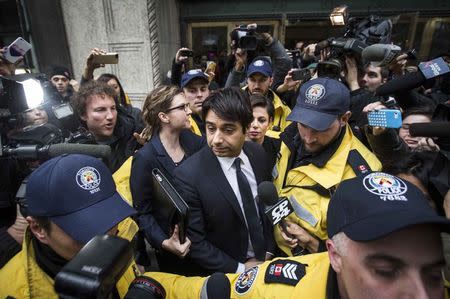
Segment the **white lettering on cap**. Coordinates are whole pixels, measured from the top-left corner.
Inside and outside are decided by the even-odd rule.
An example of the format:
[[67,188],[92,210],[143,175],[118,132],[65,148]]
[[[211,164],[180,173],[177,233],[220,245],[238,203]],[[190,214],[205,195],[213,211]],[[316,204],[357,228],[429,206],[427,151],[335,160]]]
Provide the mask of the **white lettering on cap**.
[[98,170],[93,167],[88,166],[82,168],[77,172],[76,177],[76,181],[79,187],[80,187],[85,190],[90,191],[91,194],[94,193],[98,192],[100,190],[99,186],[101,181],[101,177],[99,172],[98,171]]
[[189,70],[188,73],[190,75],[195,75],[203,71],[199,70],[201,69],[192,69],[194,70]]
[[305,95],[305,103],[315,105],[317,105],[319,100],[323,98],[326,93],[325,87],[321,84],[313,84],[306,90]]
[[407,201],[407,198],[403,194],[407,192],[407,185],[400,179],[388,174],[379,172],[377,173],[372,173],[366,176],[363,181],[364,187],[370,192],[374,194],[379,196],[383,201]]
[[256,60],[253,64],[254,66],[259,67],[263,66],[264,65],[264,61],[262,60]]

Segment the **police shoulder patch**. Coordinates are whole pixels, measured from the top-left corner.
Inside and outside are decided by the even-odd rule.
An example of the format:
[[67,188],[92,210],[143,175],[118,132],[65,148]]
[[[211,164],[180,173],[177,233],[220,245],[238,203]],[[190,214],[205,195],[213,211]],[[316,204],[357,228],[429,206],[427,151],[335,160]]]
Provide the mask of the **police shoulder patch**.
[[264,279],[265,283],[279,283],[294,286],[305,276],[306,272],[305,267],[308,265],[294,261],[286,259],[277,260],[270,263],[266,270],[265,277]]
[[247,270],[241,274],[239,276],[235,284],[235,290],[237,294],[242,295],[249,291],[251,288],[257,277],[258,271],[258,265]]

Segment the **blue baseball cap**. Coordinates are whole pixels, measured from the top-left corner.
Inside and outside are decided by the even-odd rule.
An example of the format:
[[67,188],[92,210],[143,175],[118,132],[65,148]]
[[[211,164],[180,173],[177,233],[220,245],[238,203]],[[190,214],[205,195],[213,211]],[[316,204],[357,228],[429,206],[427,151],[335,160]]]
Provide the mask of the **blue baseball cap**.
[[208,85],[209,83],[208,76],[200,69],[194,69],[190,70],[184,74],[183,75],[181,81],[181,87],[183,88],[189,84],[192,80],[197,79],[201,79],[205,80]]
[[63,155],[49,160],[44,163],[30,175],[26,189],[27,211],[30,216],[36,216],[47,217],[75,240],[85,244],[94,236],[104,234],[124,219],[136,213],[134,209],[128,205],[117,191],[111,172],[103,162],[96,158],[86,155],[73,154]]
[[329,203],[327,214],[327,227],[328,237],[331,238],[339,232],[343,232],[353,241],[369,241],[378,239],[401,229],[420,224],[436,224],[444,231],[450,231],[450,221],[440,216],[433,210],[422,192],[414,185],[395,176],[381,172],[374,172],[341,182]]
[[264,59],[260,59],[256,58],[248,67],[247,72],[247,78],[256,73],[259,73],[267,77],[271,77],[272,75],[272,68],[271,64],[268,60]]
[[316,78],[305,83],[301,86],[298,98],[295,106],[291,113],[288,115],[287,120],[301,123],[318,131],[323,131],[329,128],[334,121],[339,116],[350,110],[350,91],[345,85],[336,80],[327,78]]

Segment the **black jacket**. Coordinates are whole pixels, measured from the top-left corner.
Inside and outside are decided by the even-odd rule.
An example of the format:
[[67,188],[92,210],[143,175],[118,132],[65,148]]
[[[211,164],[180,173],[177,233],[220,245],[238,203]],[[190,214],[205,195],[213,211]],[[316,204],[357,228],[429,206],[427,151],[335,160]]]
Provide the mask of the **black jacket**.
[[[224,174],[217,158],[209,147],[205,147],[192,156],[175,170],[175,180],[176,186],[190,208],[190,215],[188,231],[188,236],[192,242],[191,250],[187,258],[192,262],[191,275],[207,275],[217,272],[231,273],[236,271],[239,263],[245,263],[247,258],[248,240],[248,232],[242,211],[234,193]],[[266,155],[261,146],[251,142],[245,142],[243,149],[249,159],[258,184],[271,178]],[[264,215],[262,203],[259,201],[259,213],[261,217],[266,243],[266,251],[274,252],[275,246],[273,235],[273,229]]]

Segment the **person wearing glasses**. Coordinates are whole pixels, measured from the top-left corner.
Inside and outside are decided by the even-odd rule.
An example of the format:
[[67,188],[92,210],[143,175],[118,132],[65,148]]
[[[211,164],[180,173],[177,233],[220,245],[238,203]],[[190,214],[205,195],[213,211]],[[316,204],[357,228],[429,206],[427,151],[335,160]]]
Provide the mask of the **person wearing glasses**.
[[160,271],[175,273],[182,273],[182,259],[188,253],[191,242],[188,238],[185,243],[180,243],[178,236],[178,226],[173,230],[168,220],[161,216],[160,211],[164,208],[159,206],[153,197],[152,170],[158,168],[169,181],[173,181],[174,169],[203,146],[203,139],[190,131],[190,117],[192,113],[189,103],[181,89],[175,86],[160,86],[151,92],[147,97],[143,106],[143,119],[146,125],[142,135],[148,141],[134,156],[132,163],[130,186],[134,206],[139,212],[138,220],[140,228],[148,242],[155,248]]

